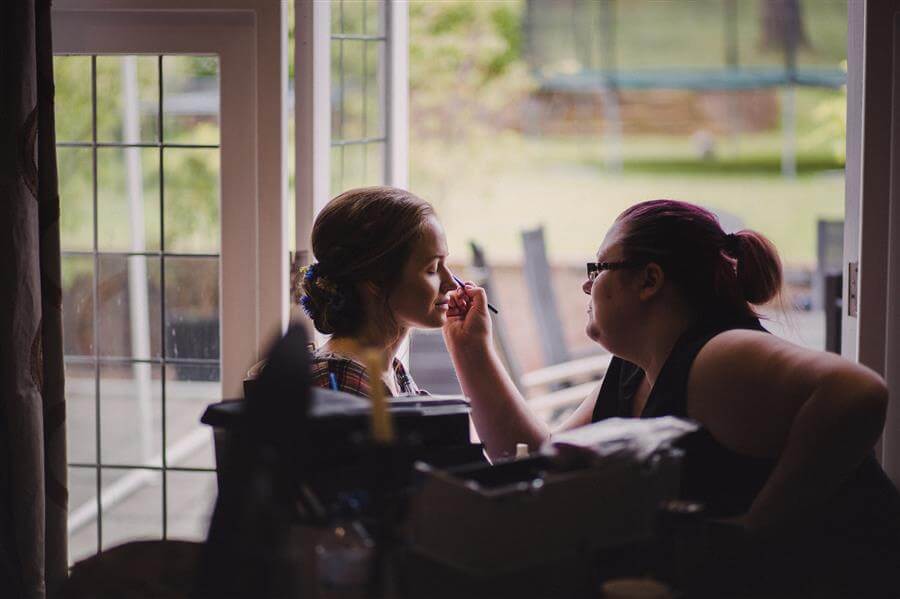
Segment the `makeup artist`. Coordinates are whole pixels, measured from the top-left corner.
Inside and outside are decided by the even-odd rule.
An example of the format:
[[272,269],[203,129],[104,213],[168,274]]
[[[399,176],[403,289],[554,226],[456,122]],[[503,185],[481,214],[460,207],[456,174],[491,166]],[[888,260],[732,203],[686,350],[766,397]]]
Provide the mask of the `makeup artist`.
[[[873,456],[873,448],[883,428],[888,395],[884,381],[873,371],[835,355],[796,346],[765,331],[754,308],[777,298],[783,278],[776,249],[764,236],[749,230],[725,235],[713,213],[689,203],[659,199],[631,206],[617,218],[588,267],[582,290],[588,295],[586,333],[614,355],[602,385],[581,404],[561,428],[568,429],[616,416],[644,418],[671,415],[693,419],[704,427],[688,444],[683,486],[683,497],[704,502],[710,516],[733,519],[753,538],[768,542],[799,576],[826,576],[835,590],[850,589],[859,597],[896,585],[900,563],[900,496]],[[493,347],[484,290],[469,284],[450,294],[450,313],[443,332],[464,392],[471,398],[474,424],[492,459],[511,455],[519,441],[535,449],[554,433],[532,413],[505,371]]]

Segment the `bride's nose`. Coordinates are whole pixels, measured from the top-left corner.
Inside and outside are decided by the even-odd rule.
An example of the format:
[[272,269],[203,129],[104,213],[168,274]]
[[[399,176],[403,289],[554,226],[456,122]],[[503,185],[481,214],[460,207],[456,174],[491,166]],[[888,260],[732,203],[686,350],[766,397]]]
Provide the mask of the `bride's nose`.
[[449,271],[445,271],[441,277],[440,293],[445,294],[449,292],[458,287],[456,283],[453,279]]

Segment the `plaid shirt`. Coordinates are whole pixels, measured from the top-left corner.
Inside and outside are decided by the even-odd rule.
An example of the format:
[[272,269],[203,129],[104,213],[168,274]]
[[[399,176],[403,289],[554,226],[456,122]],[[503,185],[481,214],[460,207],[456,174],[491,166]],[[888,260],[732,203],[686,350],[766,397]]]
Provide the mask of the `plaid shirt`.
[[[311,359],[312,384],[324,388],[331,388],[330,374],[333,374],[337,384],[338,390],[368,398],[370,394],[370,383],[367,370],[362,364],[345,356],[319,349],[313,352]],[[394,377],[401,395],[427,395],[427,392],[420,390],[404,367],[401,361],[395,358],[393,362]],[[389,397],[393,395],[387,385],[380,381],[384,388],[385,395]]]

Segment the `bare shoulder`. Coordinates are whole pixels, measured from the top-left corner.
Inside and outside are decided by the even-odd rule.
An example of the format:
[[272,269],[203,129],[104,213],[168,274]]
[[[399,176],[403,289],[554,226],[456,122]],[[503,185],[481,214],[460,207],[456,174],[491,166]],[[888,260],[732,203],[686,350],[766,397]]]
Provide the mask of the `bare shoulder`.
[[875,373],[836,355],[801,347],[771,334],[749,330],[729,330],[714,337],[701,349],[694,362],[689,375],[687,394],[688,415],[702,423],[719,442],[740,453],[764,457],[776,456],[784,442],[795,414],[818,386],[824,384],[843,385],[857,389],[871,385],[883,384]]

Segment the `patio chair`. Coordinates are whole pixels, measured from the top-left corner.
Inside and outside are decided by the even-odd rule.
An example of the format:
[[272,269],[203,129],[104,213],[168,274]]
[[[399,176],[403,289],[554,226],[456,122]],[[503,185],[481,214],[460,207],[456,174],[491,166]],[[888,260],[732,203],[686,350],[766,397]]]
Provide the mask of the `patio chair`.
[[570,351],[564,339],[562,323],[552,282],[552,272],[547,258],[543,227],[522,231],[524,255],[524,272],[527,288],[543,351],[546,367],[523,376],[523,384],[527,387],[552,387],[560,389],[579,381],[602,378],[610,359],[609,353],[598,347],[591,348],[587,351],[576,353]]
[[[501,359],[515,385],[521,390],[523,390],[521,379],[521,369],[515,355],[512,351],[512,346],[503,316],[499,314],[493,314],[492,319],[495,344],[500,354]],[[470,241],[470,247],[472,254],[472,268],[469,276],[475,283],[484,288],[489,298],[496,297],[496,287],[492,280],[492,271],[482,248],[475,241]]]
[[829,309],[830,304],[826,290],[827,276],[836,274],[840,275],[843,270],[843,248],[844,226],[843,220],[836,220],[818,219],[816,225],[817,233],[816,237],[817,257],[816,268],[812,278],[811,303],[813,309]]

